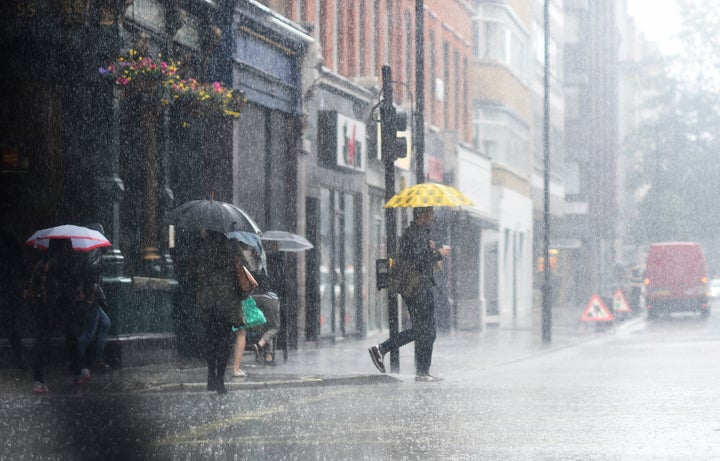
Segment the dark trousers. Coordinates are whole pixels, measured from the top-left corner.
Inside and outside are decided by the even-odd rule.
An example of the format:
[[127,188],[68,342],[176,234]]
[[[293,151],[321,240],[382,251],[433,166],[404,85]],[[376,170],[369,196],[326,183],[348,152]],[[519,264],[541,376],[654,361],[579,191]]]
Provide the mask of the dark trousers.
[[80,356],[78,346],[78,337],[80,330],[79,320],[71,301],[62,299],[49,304],[39,303],[34,307],[35,334],[36,339],[33,356],[34,376],[35,381],[45,383],[45,368],[47,355],[49,350],[50,338],[54,330],[59,327],[64,331],[67,354],[70,361],[70,367],[74,375],[80,374]]
[[380,350],[383,354],[393,349],[401,347],[415,340],[415,360],[416,374],[421,375],[428,374],[431,364],[433,347],[436,336],[436,330],[434,316],[434,304],[432,291],[428,288],[420,291],[416,296],[405,299],[412,323],[411,328],[404,330],[380,344]]
[[206,343],[206,349],[205,353],[208,366],[208,378],[209,384],[224,383],[224,375],[231,352],[231,348],[234,343],[236,334],[232,330],[232,324],[226,316],[221,314],[219,309],[213,307],[208,313],[205,321]]
[[20,295],[9,290],[5,296],[0,297],[0,326],[4,327],[5,332],[12,349],[14,358],[19,366],[22,361],[22,353],[23,351],[20,336],[17,330],[17,321],[18,317],[17,313],[22,303],[22,299]]

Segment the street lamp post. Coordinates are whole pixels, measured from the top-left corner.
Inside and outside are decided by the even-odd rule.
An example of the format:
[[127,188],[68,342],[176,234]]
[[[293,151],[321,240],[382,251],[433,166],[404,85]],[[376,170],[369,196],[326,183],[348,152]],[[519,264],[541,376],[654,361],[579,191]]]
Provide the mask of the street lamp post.
[[552,337],[551,277],[549,259],[550,227],[549,193],[550,179],[550,173],[549,118],[549,40],[550,36],[549,29],[549,0],[544,0],[544,93],[543,108],[544,112],[543,127],[543,156],[544,178],[544,210],[543,255],[544,259],[543,270],[542,301],[542,341],[550,344]]

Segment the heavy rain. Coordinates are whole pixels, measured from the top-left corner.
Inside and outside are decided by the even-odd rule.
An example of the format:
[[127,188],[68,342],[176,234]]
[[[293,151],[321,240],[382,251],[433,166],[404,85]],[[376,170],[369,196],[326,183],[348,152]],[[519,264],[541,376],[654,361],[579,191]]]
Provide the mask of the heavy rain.
[[720,297],[720,167],[717,128],[720,124],[720,22],[713,2],[697,0],[8,0],[0,6],[2,65],[0,71],[0,460],[69,460],[122,459],[300,460],[321,459],[575,460],[720,459],[720,406],[714,384],[720,380],[720,321],[716,311]]

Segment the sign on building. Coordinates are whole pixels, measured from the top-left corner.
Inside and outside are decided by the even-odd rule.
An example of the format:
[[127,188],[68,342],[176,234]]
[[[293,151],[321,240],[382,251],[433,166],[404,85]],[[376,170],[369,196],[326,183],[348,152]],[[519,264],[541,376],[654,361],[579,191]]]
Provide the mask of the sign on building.
[[318,123],[318,140],[319,158],[321,165],[329,167],[337,167],[359,171],[366,171],[367,148],[366,125],[362,122],[333,111],[320,111]]

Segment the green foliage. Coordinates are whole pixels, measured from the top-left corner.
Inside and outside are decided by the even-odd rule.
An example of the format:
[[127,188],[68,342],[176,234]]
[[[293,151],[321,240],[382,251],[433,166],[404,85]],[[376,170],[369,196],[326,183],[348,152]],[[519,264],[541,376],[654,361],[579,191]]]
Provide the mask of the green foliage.
[[720,70],[720,55],[706,47],[720,39],[720,16],[707,4],[681,0],[684,24],[681,38],[690,51],[673,58],[660,74],[646,75],[646,83],[643,88],[656,88],[644,102],[643,108],[650,116],[623,148],[634,168],[628,173],[626,187],[639,200],[637,216],[629,225],[636,243],[645,244],[653,241],[672,240],[693,240],[702,241],[714,238],[720,228],[720,110]]

